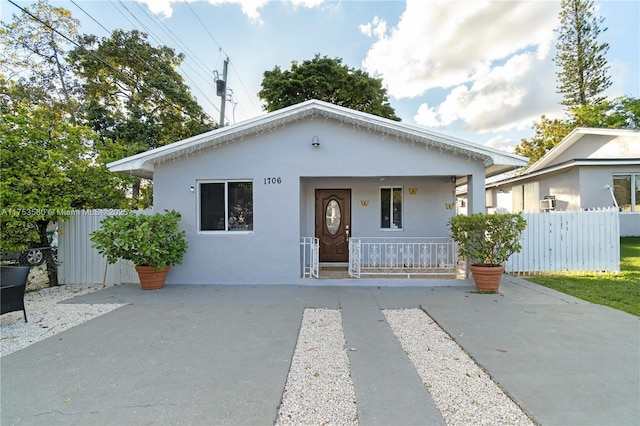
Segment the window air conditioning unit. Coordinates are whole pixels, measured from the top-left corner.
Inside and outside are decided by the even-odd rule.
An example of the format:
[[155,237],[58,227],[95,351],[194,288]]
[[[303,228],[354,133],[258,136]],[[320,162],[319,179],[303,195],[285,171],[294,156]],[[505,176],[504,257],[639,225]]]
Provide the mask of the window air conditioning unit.
[[555,198],[547,198],[540,200],[540,210],[545,211],[550,211],[555,210],[556,205]]

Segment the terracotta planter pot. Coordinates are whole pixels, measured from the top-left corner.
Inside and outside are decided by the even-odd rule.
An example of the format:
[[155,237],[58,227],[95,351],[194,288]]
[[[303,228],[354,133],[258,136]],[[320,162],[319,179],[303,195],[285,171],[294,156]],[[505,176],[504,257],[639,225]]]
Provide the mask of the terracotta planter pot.
[[155,290],[164,287],[165,280],[166,276],[169,267],[168,265],[163,268],[157,271],[154,266],[134,266],[139,276],[141,287],[144,290]]
[[477,290],[482,291],[498,291],[503,272],[505,268],[504,265],[498,266],[484,266],[470,265],[470,269],[472,273]]

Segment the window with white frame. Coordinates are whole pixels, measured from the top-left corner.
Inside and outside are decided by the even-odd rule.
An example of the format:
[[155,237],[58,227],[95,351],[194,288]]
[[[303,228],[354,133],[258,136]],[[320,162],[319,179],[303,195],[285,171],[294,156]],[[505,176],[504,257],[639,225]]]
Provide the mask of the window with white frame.
[[402,195],[403,191],[402,187],[380,187],[381,213],[381,228],[385,229],[402,230]]
[[199,183],[199,231],[221,231],[225,232],[242,231],[253,231],[253,183],[249,181],[204,181]]
[[622,212],[640,212],[640,173],[630,173],[628,174],[617,174],[613,176],[613,190],[614,196],[619,207]]

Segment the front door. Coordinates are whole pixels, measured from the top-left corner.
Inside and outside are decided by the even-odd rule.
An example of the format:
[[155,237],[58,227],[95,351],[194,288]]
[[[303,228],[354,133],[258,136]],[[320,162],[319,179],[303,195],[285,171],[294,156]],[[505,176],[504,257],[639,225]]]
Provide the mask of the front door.
[[349,257],[348,240],[351,229],[351,217],[350,213],[351,201],[351,189],[340,189],[332,190],[316,189],[315,226],[315,233],[317,238],[319,238],[320,262],[349,262]]

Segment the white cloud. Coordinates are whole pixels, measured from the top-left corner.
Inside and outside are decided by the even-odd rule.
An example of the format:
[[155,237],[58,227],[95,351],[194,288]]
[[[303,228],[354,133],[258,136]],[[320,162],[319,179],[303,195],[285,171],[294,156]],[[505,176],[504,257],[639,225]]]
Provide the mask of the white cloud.
[[385,21],[384,33],[374,31],[381,26],[377,17],[359,28],[363,34],[376,37],[363,62],[364,69],[373,75],[381,77],[390,95],[396,98],[414,98],[425,95],[433,88],[447,89],[445,100],[429,98],[429,102],[421,104],[414,119],[420,125],[444,127],[455,123],[469,130],[484,132],[529,127],[534,120],[556,106],[555,67],[552,61],[552,47],[558,22],[559,2],[535,1],[491,1],[407,0],[406,7],[396,26],[387,29]]
[[146,4],[149,9],[153,14],[163,16],[161,17],[170,18],[173,12],[172,5],[176,0],[142,0],[142,2]]
[[323,4],[325,0],[287,0],[290,2],[295,6],[300,6],[308,8],[312,8],[317,7]]
[[487,141],[484,145],[490,147],[502,150],[513,154],[515,148],[521,141],[515,141],[514,139],[502,136],[503,135],[499,135],[492,138]]
[[[208,0],[208,3],[213,5],[230,4],[238,4],[241,8],[242,12],[251,20],[260,23],[262,22],[259,10],[267,4],[269,0]],[[171,18],[173,11],[172,4],[182,2],[193,2],[198,0],[140,0],[148,6],[150,11],[155,14],[160,15],[166,18]],[[307,8],[312,8],[317,7],[323,4],[325,0],[283,0],[296,7],[301,6]]]
[[373,37],[374,36],[379,39],[382,39],[386,37],[387,29],[387,25],[386,21],[376,16],[373,20],[374,21],[358,26],[361,33],[369,37]]
[[[370,73],[383,78],[391,96],[401,98],[418,96],[433,88],[440,87],[447,88],[470,81],[479,68],[496,61],[502,61],[527,48],[537,48],[544,54],[554,37],[553,28],[557,25],[558,4],[554,2],[472,1],[424,0],[407,0],[406,8],[397,25],[381,34],[376,34],[378,39],[371,47],[362,65]],[[376,19],[362,27],[377,28]]]
[[472,82],[454,87],[439,105],[430,106],[424,102],[413,119],[419,124],[432,127],[442,127],[463,122],[466,129],[477,132],[501,131],[509,129],[526,129],[543,114],[550,116],[562,116],[562,109],[559,104],[560,97],[556,92],[554,73],[546,72],[554,66],[550,55],[543,61],[538,60],[535,51],[512,56],[504,65],[491,67],[487,66],[479,67]]

